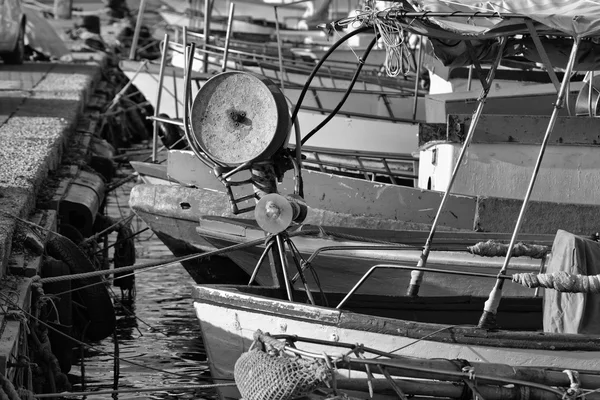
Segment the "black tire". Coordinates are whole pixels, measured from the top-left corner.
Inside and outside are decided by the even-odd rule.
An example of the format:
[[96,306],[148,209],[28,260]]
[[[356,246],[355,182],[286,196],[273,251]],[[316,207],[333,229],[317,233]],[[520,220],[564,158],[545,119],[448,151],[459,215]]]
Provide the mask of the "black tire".
[[[72,364],[72,352],[75,342],[68,337],[63,336],[72,336],[73,313],[72,306],[71,285],[71,281],[62,281],[58,282],[49,282],[44,284],[44,291],[48,294],[54,294],[63,293],[58,296],[58,301],[54,301],[55,307],[50,308],[48,324],[64,334],[62,335],[54,330],[49,330],[48,335],[51,343],[52,351],[57,358],[62,372],[66,374],[70,371]],[[47,256],[42,266],[42,278],[62,276],[70,274],[70,269],[68,265],[62,261]],[[61,321],[59,324],[52,321]]]
[[[91,341],[98,341],[109,337],[114,332],[116,321],[114,309],[107,287],[99,276],[72,280],[72,288],[76,291],[72,292],[73,300],[85,306],[85,311],[80,318],[75,317],[74,322],[82,329],[89,322],[85,338]],[[69,266],[71,274],[77,274],[95,271],[92,263],[81,249],[66,237],[58,234],[52,234],[46,245],[47,255],[64,262]],[[75,290],[82,287],[86,289]]]
[[92,156],[89,164],[91,168],[92,168],[103,177],[105,181],[110,182],[113,178],[115,174],[115,167],[111,159],[105,157],[99,156]]
[[84,241],[85,239],[83,235],[77,228],[72,225],[64,223],[61,223],[59,227],[59,233],[64,236],[70,240],[75,244],[78,245]]
[[25,56],[25,45],[24,41],[25,35],[25,24],[23,23],[20,28],[18,37],[17,42],[13,51],[9,53],[3,54],[2,58],[6,64],[18,65],[23,64]]

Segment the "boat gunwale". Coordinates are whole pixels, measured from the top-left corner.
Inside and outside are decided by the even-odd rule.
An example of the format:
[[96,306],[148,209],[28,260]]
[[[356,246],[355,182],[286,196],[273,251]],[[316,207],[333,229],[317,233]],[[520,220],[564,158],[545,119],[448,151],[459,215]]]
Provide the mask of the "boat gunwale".
[[205,286],[193,285],[192,296],[194,302],[209,304],[246,311],[252,313],[269,314],[280,317],[333,326],[338,328],[403,337],[420,340],[426,337],[428,341],[465,345],[472,345],[502,348],[554,351],[600,351],[600,337],[586,334],[568,334],[531,331],[486,330],[475,326],[455,326],[424,322],[419,322],[369,315],[343,310],[301,303],[296,303],[243,292],[237,289],[245,286],[225,285],[209,285]]

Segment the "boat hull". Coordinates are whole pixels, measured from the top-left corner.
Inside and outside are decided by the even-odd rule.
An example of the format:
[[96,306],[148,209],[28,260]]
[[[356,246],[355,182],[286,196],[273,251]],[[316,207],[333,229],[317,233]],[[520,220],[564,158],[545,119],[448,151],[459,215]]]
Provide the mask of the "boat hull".
[[[542,340],[543,333],[520,333],[522,340],[516,341],[505,340],[506,345],[501,346],[495,341],[483,339],[487,332],[481,330],[470,338],[454,336],[453,331],[457,327],[450,324],[423,324],[445,337],[437,339],[435,334],[427,335],[428,329],[414,335],[405,326],[406,321],[396,322],[389,318],[370,316],[340,310],[290,302],[245,294],[232,290],[199,286],[193,288],[194,306],[199,322],[211,369],[211,375],[216,382],[231,382],[235,363],[242,353],[248,350],[253,340],[253,334],[258,330],[272,334],[288,334],[322,340],[364,344],[369,347],[403,356],[431,359],[459,359],[475,362],[495,363],[522,366],[585,370],[597,370],[600,351],[574,351],[564,347],[553,351],[550,344],[535,343],[536,336]],[[302,349],[318,353],[325,352],[339,354],[341,349],[307,343]],[[236,388],[221,388],[220,393],[222,399],[240,398]],[[555,335],[555,340],[568,340],[569,335]],[[419,323],[412,323],[415,332],[419,332]],[[351,377],[362,377],[361,373],[351,372]],[[501,331],[498,336],[512,337],[510,333],[504,335]]]
[[[264,249],[264,232],[251,220],[233,219],[226,194],[214,190],[200,189],[171,186],[138,185],[131,190],[130,207],[155,232],[187,243],[193,248],[204,251],[224,248],[231,245],[259,241],[260,245],[248,246],[242,250],[228,253],[227,256],[247,277],[251,275]],[[401,243],[411,240],[421,246],[424,238],[410,238],[411,233],[400,232],[401,221],[395,221],[393,226],[397,229],[385,231],[385,221],[377,220],[379,229],[364,229],[369,220],[337,215],[333,211],[313,210],[305,223],[324,226],[324,232],[332,232],[331,236],[296,237],[292,239],[301,254],[306,258],[323,246],[347,246],[368,245],[375,246],[382,241]],[[393,263],[403,263],[407,265],[416,265],[421,253],[418,246],[401,249],[373,248],[366,250],[324,252],[313,263],[321,286],[347,292],[374,264]],[[485,295],[491,290],[491,279],[454,276],[449,277],[431,273],[426,275],[421,294],[439,296],[456,294],[459,287],[462,294]],[[449,268],[494,274],[501,268],[502,258],[489,259],[476,257],[460,251],[432,251],[428,265],[432,268]],[[410,280],[410,270],[394,270],[384,269],[376,272],[360,289],[361,293],[382,293],[382,286],[390,295],[405,291]],[[539,261],[514,257],[510,268],[522,272],[536,272],[540,269]],[[264,286],[274,284],[269,267],[262,265],[257,276],[257,283]],[[504,290],[507,295],[527,296],[531,291],[515,284],[508,284]],[[338,226],[329,228],[319,222],[323,220],[335,220]],[[311,273],[306,273],[308,284],[316,289],[317,285]],[[214,283],[221,282],[215,277]],[[289,265],[294,265],[292,258]]]
[[[139,207],[134,205],[132,208],[138,217],[144,221],[175,256],[187,256],[215,250],[213,246],[196,233],[197,220],[193,218],[180,218],[172,214],[162,214],[150,208]],[[207,259],[197,259],[181,262],[183,266],[196,283],[200,284],[220,282],[226,282],[240,284],[248,282],[249,276],[227,256],[214,256]],[[135,204],[141,204],[135,200],[136,185],[132,190]],[[152,187],[161,187],[160,184]]]

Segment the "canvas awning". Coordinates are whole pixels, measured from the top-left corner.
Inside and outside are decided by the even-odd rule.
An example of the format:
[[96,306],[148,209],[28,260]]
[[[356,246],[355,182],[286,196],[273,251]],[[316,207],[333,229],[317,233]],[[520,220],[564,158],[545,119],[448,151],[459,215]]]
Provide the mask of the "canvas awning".
[[[535,28],[535,34],[539,36],[553,68],[564,68],[568,60],[572,42],[571,37],[584,38],[600,37],[600,0],[511,0],[482,2],[474,0],[408,0],[404,8],[394,7],[378,14],[378,18],[399,21],[405,28],[414,33],[426,36],[431,40],[435,56],[446,66],[462,67],[472,64],[465,42],[468,38],[476,57],[481,63],[489,63],[494,59],[498,48],[497,37],[508,36],[510,40],[504,50],[503,57],[518,56],[533,62],[543,61],[531,37],[531,27]],[[600,70],[600,45],[594,40],[585,40],[580,44],[574,67],[576,71]]]
[[[496,13],[502,16],[504,14],[515,14],[530,18],[547,27],[578,38],[591,37],[600,35],[600,1],[594,0],[493,0],[484,2],[476,0],[409,0],[417,11],[438,12],[449,12]],[[505,20],[501,18],[476,18],[459,20],[446,18],[430,18],[444,29],[467,35],[479,35],[511,24],[510,20]]]

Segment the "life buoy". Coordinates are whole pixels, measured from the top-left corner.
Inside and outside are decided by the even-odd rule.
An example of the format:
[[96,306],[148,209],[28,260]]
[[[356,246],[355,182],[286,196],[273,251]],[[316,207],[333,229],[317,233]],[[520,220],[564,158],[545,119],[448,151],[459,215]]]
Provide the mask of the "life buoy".
[[[82,329],[87,325],[85,332],[85,338],[91,341],[99,341],[111,335],[114,330],[116,322],[114,308],[107,288],[99,276],[72,280],[72,297],[74,301],[84,306],[85,311],[74,313],[74,324]],[[52,233],[46,245],[47,255],[64,262],[68,265],[71,274],[77,274],[95,271],[92,263],[81,249],[68,238],[57,233]]]

